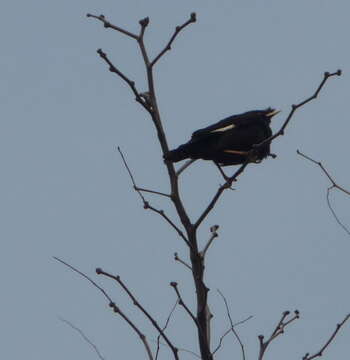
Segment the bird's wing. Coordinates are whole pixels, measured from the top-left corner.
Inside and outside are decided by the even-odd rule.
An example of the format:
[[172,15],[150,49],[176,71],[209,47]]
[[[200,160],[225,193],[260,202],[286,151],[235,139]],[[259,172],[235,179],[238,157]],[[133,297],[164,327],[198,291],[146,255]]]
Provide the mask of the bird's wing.
[[239,116],[235,115],[228,117],[214,124],[199,130],[195,131],[192,135],[192,139],[196,139],[206,137],[210,135],[219,134],[221,134],[232,129],[237,126],[237,121]]

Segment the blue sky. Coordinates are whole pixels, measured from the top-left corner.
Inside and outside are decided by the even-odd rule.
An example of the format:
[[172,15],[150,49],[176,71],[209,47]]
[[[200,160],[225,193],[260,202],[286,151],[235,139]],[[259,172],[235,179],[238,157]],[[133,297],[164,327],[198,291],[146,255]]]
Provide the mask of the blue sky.
[[[207,241],[210,225],[220,224],[219,236],[208,253],[206,267],[213,321],[213,344],[228,327],[224,304],[215,289],[220,289],[229,301],[233,318],[238,321],[252,314],[254,318],[239,328],[249,359],[256,358],[259,333],[269,334],[283,310],[299,309],[302,317],[271,348],[266,358],[294,359],[318,350],[342,318],[349,312],[348,261],[350,238],[335,222],[326,204],[327,180],[317,167],[296,156],[296,148],[323,162],[340,184],[350,189],[350,176],[347,162],[349,123],[348,117],[350,52],[348,45],[350,4],[346,1],[219,1],[108,1],[81,0],[56,2],[38,1],[24,2],[4,1],[0,24],[2,39],[0,96],[2,100],[0,133],[2,247],[0,264],[2,283],[0,335],[6,341],[0,349],[1,358],[57,359],[68,358],[97,359],[96,355],[75,331],[58,319],[63,317],[82,329],[109,360],[116,357],[144,358],[144,348],[122,320],[111,313],[99,293],[86,282],[53,260],[51,256],[58,256],[95,278],[94,269],[98,266],[121,276],[160,322],[164,322],[175,300],[169,281],[178,281],[188,305],[194,306],[192,281],[185,268],[172,260],[175,251],[186,260],[187,254],[184,244],[161,219],[143,209],[117,153],[116,146],[121,146],[140,186],[168,191],[168,182],[155,133],[149,118],[120,79],[112,75],[95,52],[99,47],[107,52],[116,65],[135,80],[140,90],[146,87],[144,70],[138,48],[134,42],[86,17],[86,13],[104,14],[114,23],[136,32],[139,18],[150,17],[146,40],[150,53],[155,54],[163,47],[176,26],[184,22],[194,10],[199,21],[186,29],[156,68],[156,84],[162,118],[172,148],[187,140],[193,131],[236,113],[270,106],[283,110],[273,121],[274,130],[278,129],[292,105],[312,94],[322,79],[324,71],[343,70],[343,75],[329,80],[318,99],[297,111],[284,136],[273,142],[272,151],[279,156],[249,167],[236,185],[236,191],[226,193],[203,225],[200,233],[202,246]],[[192,218],[196,218],[222,180],[212,164],[198,161],[182,176],[181,189]],[[198,353],[192,324],[181,309],[177,309],[169,331],[178,346]],[[129,316],[135,320],[152,341],[157,335],[116,286],[105,279],[97,278]],[[329,358],[343,358],[349,351],[350,328],[347,324],[327,352]],[[341,220],[350,225],[349,200],[342,193],[333,192],[331,200]],[[240,356],[239,347],[232,339],[227,339],[217,359]],[[153,204],[175,216],[173,209],[163,199],[149,197]],[[181,353],[182,359],[193,359],[189,353]],[[168,358],[167,350],[163,349],[163,358]]]

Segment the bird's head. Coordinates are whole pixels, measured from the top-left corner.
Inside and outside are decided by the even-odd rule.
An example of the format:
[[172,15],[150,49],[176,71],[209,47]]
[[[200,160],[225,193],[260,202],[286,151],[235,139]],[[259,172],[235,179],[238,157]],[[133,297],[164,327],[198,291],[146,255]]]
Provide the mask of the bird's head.
[[266,108],[268,109],[264,110],[264,117],[268,118],[268,120],[271,120],[271,118],[281,112],[282,111],[271,108]]

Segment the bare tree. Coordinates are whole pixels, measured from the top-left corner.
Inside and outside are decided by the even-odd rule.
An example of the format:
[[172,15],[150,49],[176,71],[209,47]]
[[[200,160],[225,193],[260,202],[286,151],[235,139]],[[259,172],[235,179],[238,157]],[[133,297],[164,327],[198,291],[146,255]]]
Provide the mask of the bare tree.
[[[238,324],[234,324],[231,318],[227,301],[222,294],[230,323],[230,327],[220,339],[219,344],[215,347],[211,347],[210,324],[212,316],[208,301],[208,288],[205,278],[205,258],[211,244],[218,235],[218,225],[212,226],[207,243],[203,249],[199,248],[198,235],[198,230],[226,190],[230,189],[232,185],[249,165],[257,150],[265,144],[284,134],[293,116],[297,110],[317,97],[330,77],[341,76],[341,70],[332,73],[325,72],[313,95],[292,106],[289,113],[280,129],[269,138],[258,144],[248,153],[246,161],[241,165],[227,178],[223,185],[219,186],[197,218],[191,220],[184,205],[179,188],[179,179],[184,167],[177,171],[171,162],[164,162],[169,180],[169,192],[165,193],[152,189],[147,189],[138,185],[122,151],[118,149],[125,167],[130,177],[134,190],[138,193],[144,208],[157,214],[173,229],[188,248],[189,262],[184,261],[175,253],[175,260],[180,262],[190,270],[195,287],[196,295],[196,310],[192,311],[185,303],[178,284],[174,282],[170,283],[176,295],[177,301],[190,318],[197,333],[200,356],[202,360],[213,360],[217,351],[221,348],[224,337],[231,333],[236,337],[241,347],[243,360],[245,359],[244,345],[235,329]],[[103,50],[99,49],[97,53],[108,67],[109,71],[119,77],[130,89],[136,100],[150,116],[156,132],[163,156],[169,151],[168,143],[159,111],[153,71],[158,62],[163,58],[172,47],[174,42],[180,33],[191,24],[196,22],[196,14],[192,13],[187,21],[177,27],[169,40],[154,58],[150,58],[144,40],[144,35],[149,23],[149,18],[145,18],[139,21],[140,28],[138,33],[134,33],[113,24],[102,15],[87,14],[88,17],[98,20],[105,28],[114,30],[135,41],[140,50],[145,67],[147,83],[147,91],[140,91],[135,81],[127,76],[123,71],[117,67]],[[90,281],[105,296],[113,311],[121,316],[135,332],[142,342],[149,359],[158,359],[160,341],[168,346],[174,359],[179,359],[179,348],[167,334],[168,320],[165,326],[161,326],[153,315],[143,306],[134,293],[119,276],[108,273],[100,268],[96,269],[97,274],[107,277],[116,282],[127,295],[138,310],[143,313],[158,333],[157,350],[154,354],[151,349],[146,337],[113,301],[106,291],[88,276],[62,260],[55,258]],[[283,333],[288,325],[299,318],[299,312],[295,311],[293,316],[286,310],[271,335],[266,341],[263,335],[259,335],[260,351],[257,359],[262,360],[267,349],[273,340]],[[157,208],[146,198],[146,194],[158,195],[171,202],[176,210],[178,220],[172,219],[164,210]],[[339,330],[349,317],[348,314],[342,322],[338,324],[336,330],[325,343],[319,352],[311,356],[307,354],[304,359],[309,360],[321,355],[333,340]]]

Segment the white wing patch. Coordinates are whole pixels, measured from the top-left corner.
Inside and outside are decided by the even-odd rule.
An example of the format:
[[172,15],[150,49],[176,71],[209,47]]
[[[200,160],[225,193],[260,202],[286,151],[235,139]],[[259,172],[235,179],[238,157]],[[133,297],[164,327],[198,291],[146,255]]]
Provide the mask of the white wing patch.
[[232,129],[236,126],[233,124],[226,126],[222,128],[221,128],[211,131],[211,133],[218,132],[224,132],[228,130]]

